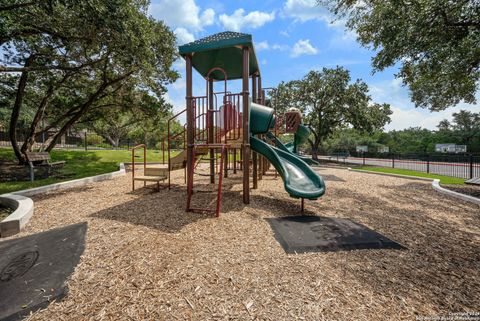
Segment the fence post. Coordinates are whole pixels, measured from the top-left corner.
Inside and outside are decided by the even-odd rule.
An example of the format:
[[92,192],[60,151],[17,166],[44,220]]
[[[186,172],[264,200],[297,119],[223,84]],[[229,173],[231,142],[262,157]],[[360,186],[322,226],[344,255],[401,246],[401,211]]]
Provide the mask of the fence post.
[[470,162],[469,170],[470,168],[469,178],[472,179],[473,177],[473,154],[470,154],[469,157],[469,164]]
[[393,152],[392,157],[392,168],[395,168],[395,155]]
[[87,133],[85,130],[84,139],[84,143],[85,151],[87,151]]
[[430,173],[430,155],[428,154],[426,155],[427,159],[427,173]]
[[362,152],[363,160],[363,166],[365,166],[365,153]]

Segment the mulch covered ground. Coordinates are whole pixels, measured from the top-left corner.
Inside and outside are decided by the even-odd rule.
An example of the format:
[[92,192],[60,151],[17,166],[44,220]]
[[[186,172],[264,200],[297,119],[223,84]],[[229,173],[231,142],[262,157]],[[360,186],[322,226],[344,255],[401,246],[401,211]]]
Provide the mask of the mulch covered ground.
[[[360,320],[415,320],[416,316],[439,316],[451,312],[480,311],[480,207],[435,192],[427,182],[351,172],[340,169],[320,169],[321,174],[334,175],[346,181],[327,181],[327,194],[319,200],[306,202],[307,214],[348,218],[366,226],[405,246],[408,250],[364,250],[345,252],[287,255],[274,238],[272,230],[264,218],[299,214],[301,201],[289,198],[283,189],[281,180],[270,173],[259,184],[259,189],[252,191],[250,206],[242,204],[240,175],[229,179],[225,185],[223,212],[220,218],[184,212],[186,190],[178,175],[175,188],[155,193],[142,188],[132,193],[129,176],[76,189],[35,198],[35,214],[21,236],[83,221],[88,222],[86,250],[69,283],[69,297],[31,316],[29,320]],[[196,202],[209,202],[213,196],[200,192]]]
[[448,189],[461,193],[475,197],[480,198],[480,185],[466,185],[468,184],[462,185],[450,185],[442,184],[442,186]]

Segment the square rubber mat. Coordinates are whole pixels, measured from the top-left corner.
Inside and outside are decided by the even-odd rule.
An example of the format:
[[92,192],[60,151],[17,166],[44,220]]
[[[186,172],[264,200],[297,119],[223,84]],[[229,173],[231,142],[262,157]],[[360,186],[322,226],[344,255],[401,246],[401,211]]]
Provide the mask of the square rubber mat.
[[403,246],[376,232],[362,225],[347,219],[312,216],[291,216],[279,218],[266,218],[274,231],[275,237],[287,253],[292,254],[296,253],[317,252],[327,252],[347,250],[368,249],[405,249]]
[[329,181],[345,182],[345,180],[334,175],[320,175],[324,180]]
[[85,247],[85,236],[87,228],[87,223],[80,223],[19,238],[0,242],[0,320],[19,320],[29,315],[30,312],[46,307],[51,302],[63,298],[67,293],[66,279],[74,270]]

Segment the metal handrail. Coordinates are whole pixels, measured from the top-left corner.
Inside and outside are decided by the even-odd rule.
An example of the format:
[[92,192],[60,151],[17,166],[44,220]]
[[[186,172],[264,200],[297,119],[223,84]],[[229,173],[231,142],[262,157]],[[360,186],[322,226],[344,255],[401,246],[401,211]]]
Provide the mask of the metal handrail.
[[171,122],[175,119],[179,117],[181,115],[186,112],[187,108],[170,117],[167,123],[167,136],[168,138],[167,143],[167,147],[168,167],[168,187],[170,190],[171,180],[170,176],[171,166],[171,141],[177,137],[182,133],[184,134],[184,146],[183,146],[185,149],[185,134],[186,130],[184,124],[184,130],[179,134],[175,134],[174,138],[171,135],[171,131],[170,133],[171,127]]

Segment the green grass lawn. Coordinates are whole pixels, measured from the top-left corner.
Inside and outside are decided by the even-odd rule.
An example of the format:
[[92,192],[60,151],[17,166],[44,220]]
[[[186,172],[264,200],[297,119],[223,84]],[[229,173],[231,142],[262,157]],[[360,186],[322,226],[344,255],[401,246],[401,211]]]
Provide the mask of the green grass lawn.
[[[96,151],[68,150],[55,150],[51,153],[52,161],[57,161],[64,160],[66,162],[63,168],[56,171],[60,177],[52,177],[45,179],[40,179],[33,182],[19,181],[21,182],[4,182],[0,183],[0,194],[61,182],[86,177],[112,172],[118,170],[119,163],[124,162],[131,162],[131,151],[123,150],[100,150]],[[147,162],[162,162],[162,151],[147,150]],[[0,148],[0,160],[7,160],[14,161],[15,159],[12,149]],[[136,157],[136,162],[143,162],[143,150],[139,150],[135,153],[140,157]],[[171,153],[176,155],[176,152]],[[167,157],[167,152],[164,156]]]
[[387,168],[381,167],[365,166],[360,167],[356,167],[355,169],[365,170],[375,172],[398,174],[411,176],[428,178],[435,179],[439,179],[441,183],[446,184],[464,184],[464,179],[446,176],[433,174],[403,169]]

